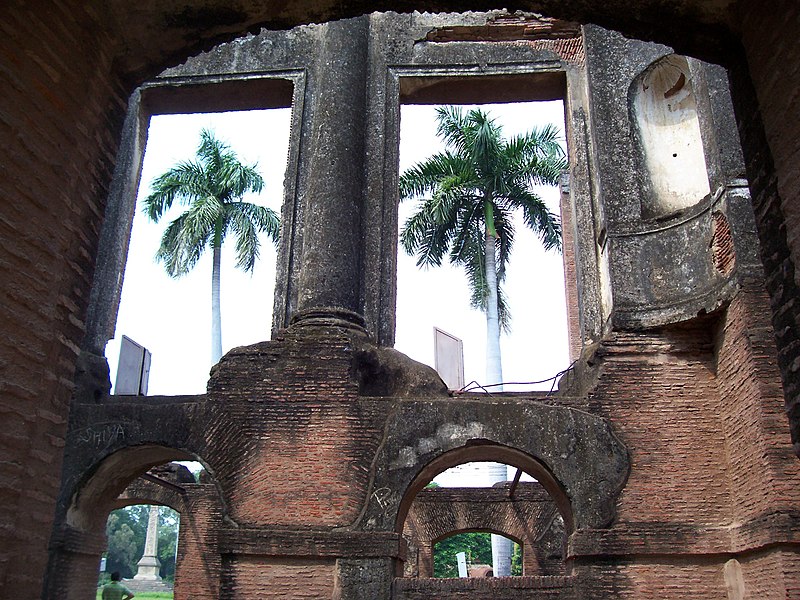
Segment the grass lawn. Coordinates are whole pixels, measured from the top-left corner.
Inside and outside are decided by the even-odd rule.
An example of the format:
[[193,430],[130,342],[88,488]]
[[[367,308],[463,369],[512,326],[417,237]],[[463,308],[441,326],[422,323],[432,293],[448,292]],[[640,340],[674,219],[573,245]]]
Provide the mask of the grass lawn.
[[[135,600],[173,600],[173,594],[169,592],[139,592],[135,594]],[[101,595],[102,591],[98,590],[96,600],[102,600]]]

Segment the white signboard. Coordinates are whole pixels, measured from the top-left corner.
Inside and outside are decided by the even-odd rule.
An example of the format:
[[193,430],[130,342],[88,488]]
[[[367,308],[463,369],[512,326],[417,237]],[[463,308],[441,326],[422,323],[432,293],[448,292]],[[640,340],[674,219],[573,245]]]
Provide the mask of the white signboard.
[[463,344],[462,340],[434,326],[435,368],[444,382],[450,390],[461,390],[464,386],[464,371]]
[[466,556],[465,552],[456,553],[457,562],[459,577],[464,578],[468,577],[468,573],[466,560]]
[[148,386],[149,374],[151,359],[151,353],[145,348],[124,335],[121,338],[118,367],[114,391],[115,395],[146,395]]

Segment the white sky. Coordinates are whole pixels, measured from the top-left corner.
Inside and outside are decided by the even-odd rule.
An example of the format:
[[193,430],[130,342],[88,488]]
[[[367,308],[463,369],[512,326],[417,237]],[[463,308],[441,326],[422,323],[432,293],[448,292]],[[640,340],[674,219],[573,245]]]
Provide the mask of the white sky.
[[[159,224],[150,223],[137,205],[117,325],[117,337],[108,344],[106,352],[114,381],[121,333],[152,351],[149,395],[195,394],[204,392],[210,366],[210,298],[211,256],[208,252],[189,275],[173,281],[153,259],[166,223],[179,213],[166,216]],[[534,235],[520,221],[505,286],[512,317],[512,332],[501,340],[505,381],[528,381],[548,378],[568,365],[567,333],[562,260],[558,253],[545,253]],[[211,114],[155,116],[151,121],[139,192],[139,202],[149,192],[151,180],[181,160],[194,158],[201,128],[213,128],[218,138],[230,144],[244,164],[257,163],[267,183],[261,197],[247,199],[280,210],[282,185],[287,160],[290,109]],[[485,317],[470,308],[465,275],[449,266],[422,271],[401,250],[398,263],[397,349],[422,362],[433,365],[433,329],[434,325],[464,340],[465,380],[484,382]],[[232,242],[223,247],[222,292],[222,329],[223,353],[234,347],[270,339],[276,253],[270,242],[264,239],[261,258],[252,277],[234,268]],[[440,150],[433,106],[402,106],[400,171]],[[485,106],[503,126],[505,136],[529,130],[533,126],[555,122],[563,131],[563,106],[561,102]],[[551,210],[558,213],[558,191],[553,188],[540,191]],[[414,204],[409,201],[401,205],[401,226]],[[505,389],[549,389],[548,384]]]

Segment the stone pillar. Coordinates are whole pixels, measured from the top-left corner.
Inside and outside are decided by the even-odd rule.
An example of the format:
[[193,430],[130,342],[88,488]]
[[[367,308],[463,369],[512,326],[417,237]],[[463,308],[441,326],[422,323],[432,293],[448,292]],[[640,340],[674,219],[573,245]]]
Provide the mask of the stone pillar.
[[333,600],[388,600],[391,596],[391,588],[394,576],[394,566],[392,558],[362,558],[358,559],[337,559],[336,564],[336,571],[333,595]]
[[143,556],[138,563],[138,569],[134,580],[153,581],[161,581],[160,572],[161,564],[157,557],[158,533],[158,520],[159,508],[155,505],[150,505],[148,525],[146,536],[144,552]]
[[304,232],[298,294],[298,312],[292,320],[296,324],[332,323],[363,327],[360,293],[361,285],[361,220],[364,180],[364,150],[368,45],[368,19],[363,17],[326,24],[308,83],[312,89],[311,105],[307,114],[309,141],[307,148],[307,184],[304,194]]
[[434,577],[433,545],[426,541],[419,543],[418,558],[418,577]]

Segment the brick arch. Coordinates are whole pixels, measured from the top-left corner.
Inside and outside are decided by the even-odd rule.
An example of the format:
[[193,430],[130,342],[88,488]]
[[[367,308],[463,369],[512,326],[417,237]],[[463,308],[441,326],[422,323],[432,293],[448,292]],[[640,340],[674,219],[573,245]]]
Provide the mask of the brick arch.
[[468,533],[484,533],[503,536],[520,545],[524,543],[524,540],[514,535],[507,530],[502,528],[498,528],[487,526],[477,527],[479,526],[466,526],[459,529],[451,530],[430,542],[434,545],[456,535]]
[[540,481],[559,507],[568,531],[584,528],[606,528],[613,520],[617,498],[626,482],[630,466],[627,450],[607,420],[579,410],[531,402],[521,411],[500,398],[490,403],[411,402],[401,404],[386,422],[386,438],[374,462],[374,474],[368,502],[359,526],[367,530],[400,531],[414,496],[441,471],[461,463],[487,461],[498,462],[520,468]]
[[198,600],[214,600],[218,599],[221,570],[221,558],[218,547],[220,526],[222,522],[222,504],[215,483],[182,483],[172,486],[157,483],[151,480],[137,478],[128,485],[113,504],[114,509],[137,504],[156,504],[170,507],[180,514],[179,538],[173,591],[176,598],[192,598]]
[[[118,449],[98,457],[75,482],[69,495],[63,522],[53,536],[53,547],[49,564],[46,593],[49,597],[78,598],[89,597],[96,585],[97,565],[106,545],[105,524],[110,511],[131,504],[149,503],[166,505],[186,516],[198,511],[201,517],[195,520],[202,526],[190,528],[183,534],[193,533],[197,545],[209,552],[215,551],[216,529],[212,523],[221,521],[223,512],[221,495],[215,483],[199,485],[183,496],[175,490],[165,490],[151,482],[143,482],[139,477],[154,467],[177,460],[202,460],[185,450],[152,444],[143,444]],[[218,585],[209,582],[206,576],[200,583],[199,598],[214,598]],[[219,561],[213,562],[205,570],[212,579],[219,579]]]
[[406,575],[433,576],[432,553],[436,543],[456,534],[477,531],[503,535],[521,545],[523,550],[523,575],[564,575],[564,546],[566,537],[559,511],[545,489],[537,482],[518,483],[512,493],[511,484],[499,484],[489,488],[427,488],[418,493],[411,506],[404,526],[403,535],[410,543],[410,550],[405,570]]
[[[495,444],[481,444],[477,445],[468,445],[448,451],[430,462],[422,469],[409,487],[400,505],[397,518],[397,530],[401,533],[415,498],[434,477],[448,468],[471,462],[499,462],[520,469],[536,478],[555,504],[563,519],[568,532],[574,529],[575,523],[571,501],[564,487],[546,465],[533,456],[517,449]],[[514,534],[498,528],[498,533],[511,537],[519,543],[523,536]],[[490,529],[485,525],[479,529]]]

